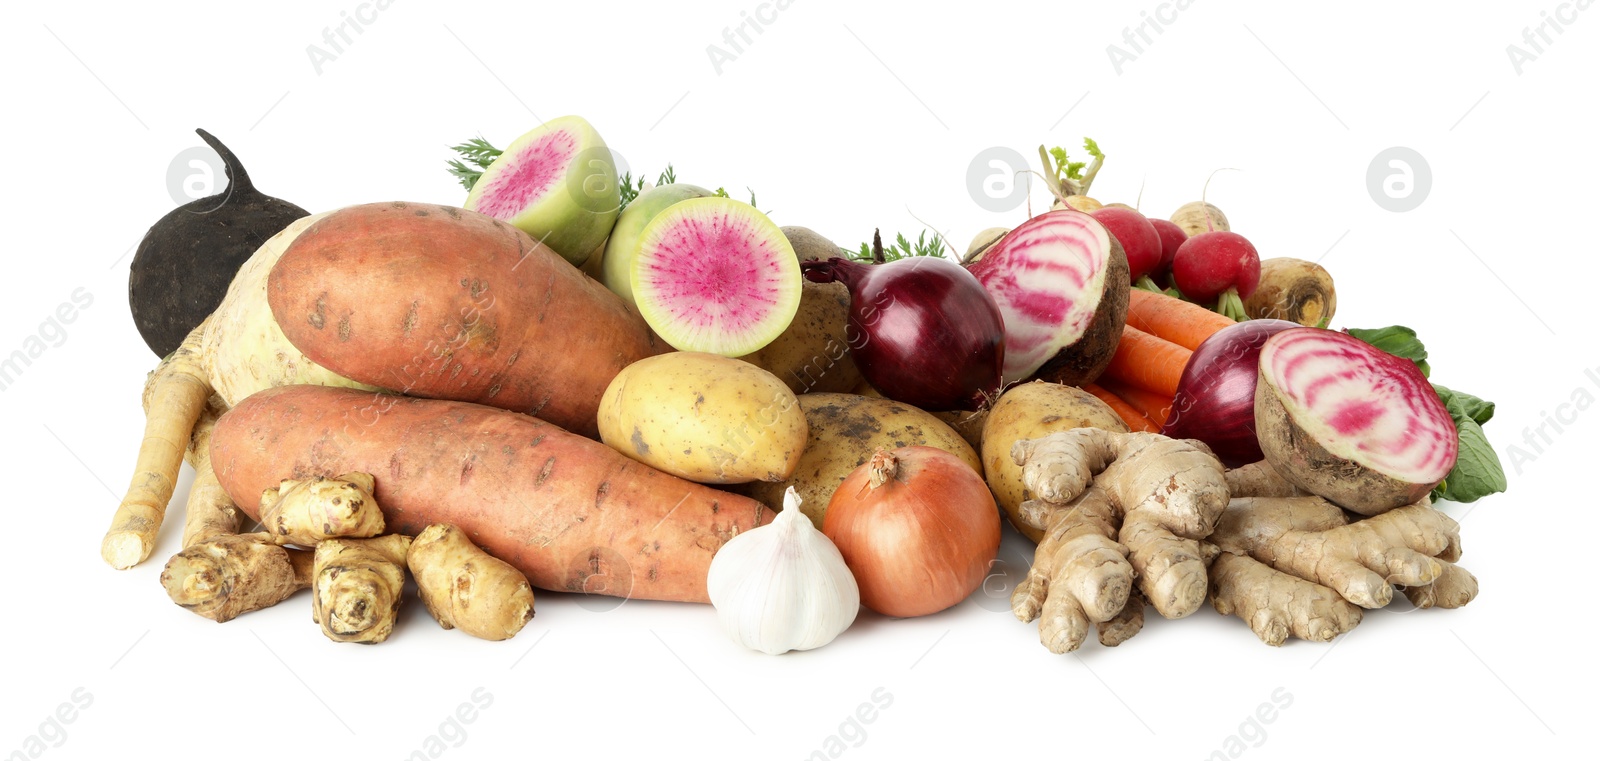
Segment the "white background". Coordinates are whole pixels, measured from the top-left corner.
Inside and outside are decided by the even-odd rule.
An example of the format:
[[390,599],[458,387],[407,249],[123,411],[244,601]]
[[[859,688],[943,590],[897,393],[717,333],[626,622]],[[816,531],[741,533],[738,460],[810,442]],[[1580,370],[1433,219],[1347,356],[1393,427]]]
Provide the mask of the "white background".
[[[1157,1],[883,8],[868,3],[796,0],[717,73],[705,52],[758,3],[393,3],[317,73],[306,53],[357,1],[316,3],[40,4],[12,11],[0,35],[9,162],[0,353],[10,354],[79,287],[94,297],[66,335],[0,394],[7,476],[1,755],[18,750],[78,687],[92,696],[49,759],[204,754],[405,759],[481,687],[493,700],[440,757],[807,758],[880,687],[893,699],[839,757],[1208,757],[1282,687],[1293,703],[1247,735],[1242,758],[1563,755],[1593,741],[1593,465],[1600,412],[1558,406],[1599,390],[1584,368],[1600,368],[1593,321],[1594,115],[1600,9],[1587,9],[1518,75],[1505,50],[1557,3],[1366,3],[1309,6],[1196,0],[1117,73],[1106,53]],[[1154,620],[1129,644],[1054,657],[996,600],[978,596],[938,616],[893,622],[868,613],[828,648],[775,658],[744,651],[721,636],[709,606],[588,600],[540,592],[535,620],[513,641],[489,644],[437,628],[414,603],[390,642],[370,648],[329,643],[310,620],[306,595],[220,626],[173,607],[156,582],[162,562],[179,548],[175,516],[150,562],[118,573],[98,560],[99,540],[129,476],[142,428],[140,386],[155,361],[133,328],[124,296],[131,250],[149,225],[173,207],[168,166],[204,126],[239,153],[259,187],[315,211],[381,199],[459,203],[465,195],[444,170],[446,146],[479,134],[503,145],[541,120],[570,112],[586,116],[631,165],[653,174],[670,160],[688,183],[754,189],[777,223],[806,225],[852,248],[878,227],[915,234],[925,219],[963,247],[979,228],[1019,223],[1027,211],[984,212],[967,191],[968,163],[983,149],[1097,141],[1111,156],[1092,195],[1133,203],[1158,216],[1196,197],[1213,169],[1210,196],[1264,255],[1321,259],[1340,283],[1337,326],[1413,325],[1428,343],[1436,380],[1499,402],[1489,433],[1502,455],[1557,408],[1570,422],[1510,471],[1511,491],[1472,506],[1444,505],[1462,524],[1466,566],[1481,579],[1481,596],[1463,611],[1379,611],[1334,645],[1262,646],[1241,621],[1204,609],[1185,621]],[[1392,145],[1416,149],[1431,167],[1432,190],[1414,212],[1383,211],[1365,187],[1372,157]],[[1010,532],[1002,559],[1032,554]]]

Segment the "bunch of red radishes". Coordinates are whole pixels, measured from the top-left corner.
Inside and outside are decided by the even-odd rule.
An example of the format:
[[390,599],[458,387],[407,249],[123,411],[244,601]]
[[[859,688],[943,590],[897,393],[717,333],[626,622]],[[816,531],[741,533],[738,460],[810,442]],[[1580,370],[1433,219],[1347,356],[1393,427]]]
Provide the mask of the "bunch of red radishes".
[[1192,234],[1171,220],[1147,217],[1137,210],[1124,206],[1106,206],[1088,212],[1116,238],[1126,254],[1130,269],[1130,280],[1136,285],[1153,289],[1175,288],[1183,298],[1198,303],[1215,306],[1216,310],[1236,319],[1245,319],[1243,301],[1254,292],[1260,277],[1260,259],[1254,246],[1242,235],[1227,230],[1225,219],[1217,224],[1209,204],[1197,201],[1198,215],[1181,211],[1173,217],[1187,216],[1205,225]]

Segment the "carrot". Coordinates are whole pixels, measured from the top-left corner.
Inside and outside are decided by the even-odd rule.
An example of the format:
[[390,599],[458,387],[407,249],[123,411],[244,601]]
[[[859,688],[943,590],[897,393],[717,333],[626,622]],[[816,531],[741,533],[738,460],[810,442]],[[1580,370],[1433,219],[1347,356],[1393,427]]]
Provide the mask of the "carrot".
[[1129,306],[1125,322],[1141,331],[1154,335],[1193,351],[1205,340],[1218,331],[1236,323],[1227,317],[1198,305],[1159,293],[1136,288],[1131,290]]
[[676,478],[632,460],[606,446],[533,417],[465,402],[419,399],[320,386],[287,386],[266,390],[245,399],[219,419],[212,434],[211,460],[217,479],[237,505],[256,519],[261,492],[285,479],[364,472],[375,476],[375,497],[385,515],[387,530],[413,535],[433,523],[452,523],[490,554],[521,570],[537,588],[634,598],[707,602],[706,578],[712,556],[730,537],[771,520],[774,514],[757,501]]
[[1102,387],[1092,383],[1084,384],[1081,388],[1107,404],[1123,421],[1132,431],[1159,432],[1159,427],[1125,400]]
[[1173,402],[1172,398],[1109,379],[1101,379],[1105,390],[1115,395],[1137,410],[1157,426],[1164,426],[1171,412]]
[[1115,355],[1103,375],[1107,379],[1133,386],[1168,397],[1175,396],[1181,377],[1192,351],[1176,344],[1146,333],[1128,324],[1123,330]]

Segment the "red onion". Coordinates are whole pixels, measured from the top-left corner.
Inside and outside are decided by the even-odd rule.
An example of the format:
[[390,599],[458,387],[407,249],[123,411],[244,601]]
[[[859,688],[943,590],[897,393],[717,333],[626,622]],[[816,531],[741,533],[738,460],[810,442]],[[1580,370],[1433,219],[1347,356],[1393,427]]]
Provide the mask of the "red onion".
[[1289,321],[1265,319],[1245,321],[1218,331],[1195,350],[1182,374],[1170,415],[1161,432],[1169,437],[1196,439],[1208,445],[1227,466],[1237,467],[1258,461],[1264,457],[1256,436],[1254,410],[1259,358],[1262,346],[1272,335],[1301,326]]
[[1004,324],[998,306],[974,275],[948,259],[918,256],[872,266],[839,258],[801,263],[805,278],[816,283],[844,282],[851,294],[847,340],[853,360],[867,381],[885,396],[928,411],[979,410],[1001,389],[1005,344]]

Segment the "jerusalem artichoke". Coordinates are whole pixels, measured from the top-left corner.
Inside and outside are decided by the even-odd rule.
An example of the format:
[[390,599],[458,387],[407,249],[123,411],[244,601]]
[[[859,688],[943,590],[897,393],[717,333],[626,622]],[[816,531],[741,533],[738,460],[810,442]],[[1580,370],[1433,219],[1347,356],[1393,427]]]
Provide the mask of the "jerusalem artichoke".
[[344,537],[365,538],[383,534],[384,518],[373,495],[375,486],[372,474],[353,472],[330,478],[285,479],[276,487],[264,490],[260,498],[259,514],[263,527],[281,543],[312,546],[325,539]]
[[411,539],[402,535],[394,534],[370,539],[327,539],[317,545],[312,579],[313,593],[313,616],[327,637],[337,642],[376,643],[384,641],[392,631],[401,601],[405,577],[406,558]]
[[533,616],[534,594],[525,576],[511,565],[493,557],[469,541],[464,533],[451,524],[434,524],[421,531],[410,545],[406,558],[409,569],[416,580],[421,598],[432,616],[446,629],[457,628],[470,635],[489,640],[502,640],[514,637]]

